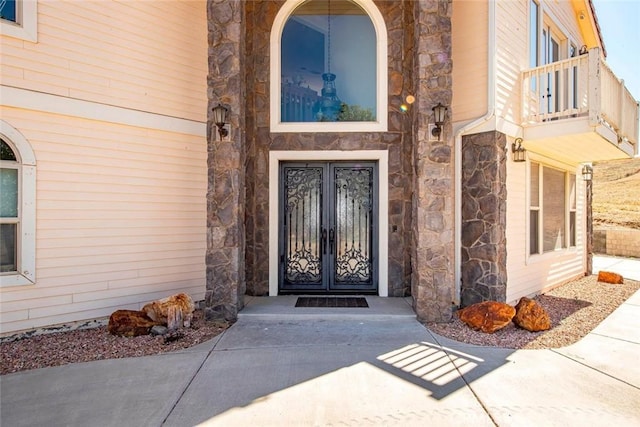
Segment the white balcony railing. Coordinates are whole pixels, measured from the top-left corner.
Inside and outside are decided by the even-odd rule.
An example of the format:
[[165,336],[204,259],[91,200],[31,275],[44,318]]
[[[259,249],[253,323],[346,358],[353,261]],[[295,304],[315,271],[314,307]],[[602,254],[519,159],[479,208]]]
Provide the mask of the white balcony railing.
[[587,54],[538,67],[524,71],[522,75],[523,91],[523,125],[527,125],[577,117],[588,117],[590,126],[606,125],[617,133],[619,140],[638,146],[639,105],[625,86],[623,81],[617,78],[601,57],[599,48],[592,48]]

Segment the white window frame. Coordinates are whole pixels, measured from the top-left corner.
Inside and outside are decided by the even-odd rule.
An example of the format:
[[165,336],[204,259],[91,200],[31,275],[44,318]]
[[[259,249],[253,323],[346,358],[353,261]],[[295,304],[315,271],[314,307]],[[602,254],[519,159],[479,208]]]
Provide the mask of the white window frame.
[[[565,253],[572,251],[576,251],[578,246],[578,234],[577,229],[579,221],[577,199],[578,183],[576,171],[569,166],[547,159],[541,159],[534,155],[527,162],[527,195],[526,238],[527,258],[543,258],[552,254]],[[544,168],[556,169],[564,174],[565,197],[564,204],[564,218],[565,228],[563,240],[563,247],[555,250],[544,251]],[[539,166],[538,185],[538,206],[532,206],[530,187],[531,183],[531,164],[536,162]],[[530,213],[533,209],[538,211],[538,252],[534,253],[530,253],[531,231],[531,218]],[[575,233],[575,244],[571,244],[570,212],[575,212],[576,216]],[[571,208],[571,177],[576,176],[575,189],[576,204],[575,208]]]
[[17,22],[0,19],[0,30],[2,35],[9,36],[20,39],[33,42],[37,42],[37,0],[17,0],[16,5],[16,14]]
[[[565,191],[566,199],[565,203],[566,211],[565,215],[566,243],[566,248],[573,248],[577,247],[577,237],[578,215],[577,206],[578,200],[577,196],[578,188],[578,182],[576,172],[565,171]],[[571,222],[571,214],[574,213],[574,227],[572,233]],[[572,180],[574,185],[573,194],[571,194]]]
[[10,142],[19,162],[18,168],[19,172],[18,187],[19,194],[18,235],[17,273],[0,274],[0,287],[27,285],[33,285],[36,281],[36,238],[35,234],[36,228],[36,161],[34,153],[26,138],[16,129],[3,120],[0,120],[0,133],[5,141]]
[[[540,0],[529,0],[529,17],[533,13],[531,4],[535,3],[537,6],[538,17],[536,29],[531,28],[531,19],[529,19],[529,34],[529,43],[530,59],[532,52],[531,37],[535,29],[536,35],[536,64],[529,64],[530,69],[555,62],[544,57],[548,54],[550,39],[552,37],[558,42],[559,56],[558,60],[561,61],[571,57],[570,52],[571,45],[577,48],[580,44],[578,41],[574,40],[565,26],[560,23],[558,19],[550,13],[549,7],[544,5]],[[547,37],[542,37],[545,32]]]
[[281,110],[280,105],[281,99],[281,38],[285,23],[296,8],[306,0],[287,0],[277,14],[273,24],[270,36],[270,55],[271,59],[270,72],[270,132],[292,133],[311,132],[386,132],[388,127],[388,84],[387,31],[384,19],[372,0],[351,0],[365,11],[371,20],[376,33],[376,82],[377,99],[376,104],[376,122],[281,122]]
[[[542,9],[539,1],[535,0],[529,0],[529,28],[528,39],[529,49],[529,67],[534,68],[540,65],[541,61],[540,49],[541,39],[541,31],[540,33],[541,20],[540,18]],[[536,28],[531,28],[531,16],[533,13],[533,4],[537,5],[536,11],[537,13]],[[531,63],[531,57],[535,54],[535,63]],[[534,37],[535,39],[536,46],[531,45]],[[531,51],[535,49],[535,52]]]

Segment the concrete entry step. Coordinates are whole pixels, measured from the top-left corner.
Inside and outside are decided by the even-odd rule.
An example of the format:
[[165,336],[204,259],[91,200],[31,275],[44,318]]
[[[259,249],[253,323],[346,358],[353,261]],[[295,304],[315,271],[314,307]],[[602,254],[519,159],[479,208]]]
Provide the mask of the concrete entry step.
[[[355,318],[373,317],[377,318],[392,317],[415,318],[415,313],[412,308],[412,298],[367,296],[359,296],[369,308],[357,307],[346,307],[328,306],[333,301],[328,301],[326,306],[315,306],[295,307],[300,298],[309,298],[317,300],[326,297],[295,295],[287,295],[285,296],[257,297],[245,296],[245,307],[238,314],[239,318],[274,317],[279,319],[288,318]],[[333,296],[325,298],[336,299],[346,299],[341,296]],[[335,301],[336,304],[343,301]]]

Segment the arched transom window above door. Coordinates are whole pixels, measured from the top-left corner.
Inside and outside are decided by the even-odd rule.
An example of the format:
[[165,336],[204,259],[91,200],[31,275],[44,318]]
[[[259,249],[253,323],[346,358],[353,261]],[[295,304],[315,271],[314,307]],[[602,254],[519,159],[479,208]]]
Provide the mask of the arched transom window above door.
[[274,20],[271,37],[271,132],[330,132],[387,131],[387,46],[386,27],[379,11],[371,0],[287,0]]

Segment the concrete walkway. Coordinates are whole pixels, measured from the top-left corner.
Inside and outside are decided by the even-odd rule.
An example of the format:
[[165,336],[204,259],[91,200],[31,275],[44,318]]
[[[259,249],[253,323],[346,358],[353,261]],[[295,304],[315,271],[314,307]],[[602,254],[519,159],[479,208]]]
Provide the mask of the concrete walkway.
[[[139,358],[98,361],[23,372],[0,377],[0,424],[4,427],[21,426],[321,426],[325,425],[472,426],[640,426],[640,295],[639,291],[581,341],[566,348],[550,350],[513,350],[465,345],[433,334],[416,321],[413,312],[405,299],[368,297],[369,309],[293,309],[294,297],[257,298],[250,301],[237,323],[216,339],[183,352]],[[640,273],[640,261],[632,261],[629,268]],[[601,268],[616,272],[613,264]]]

